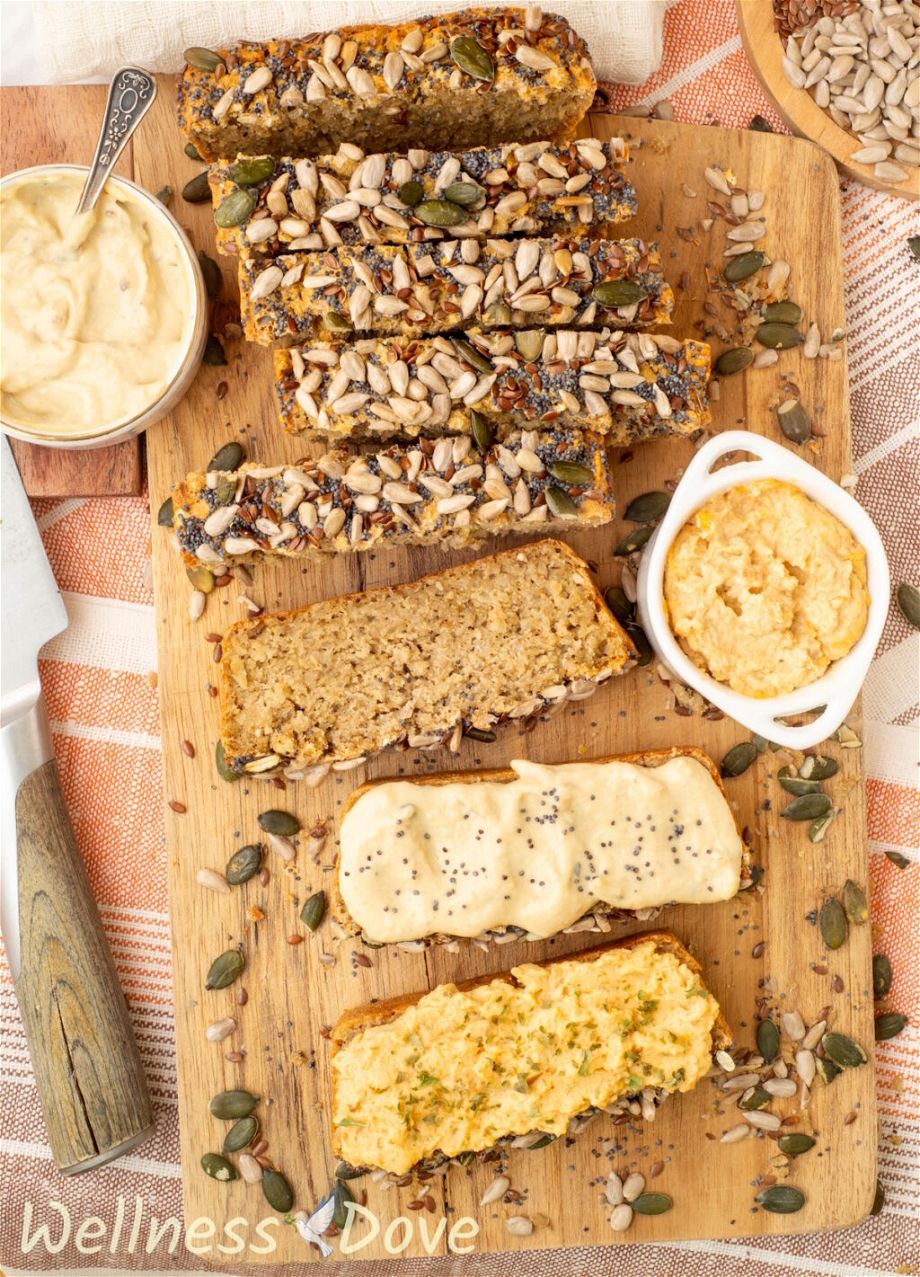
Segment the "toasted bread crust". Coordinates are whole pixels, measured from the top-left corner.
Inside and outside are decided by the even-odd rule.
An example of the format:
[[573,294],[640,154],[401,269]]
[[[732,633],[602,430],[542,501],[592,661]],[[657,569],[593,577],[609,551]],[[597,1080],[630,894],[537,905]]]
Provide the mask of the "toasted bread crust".
[[[345,802],[339,818],[339,824],[362,795],[379,786],[396,780],[421,786],[486,782],[509,783],[516,779],[516,773],[511,768],[494,768],[481,770],[451,773],[437,773],[416,777],[382,777],[366,782],[355,789]],[[718,766],[703,750],[697,747],[671,747],[673,748],[604,756],[598,759],[584,760],[599,764],[622,762],[644,767],[658,767],[676,757],[689,757],[696,761],[708,771],[726,802],[728,798]],[[337,855],[335,873],[330,890],[330,910],[332,917],[352,934],[360,934],[360,929],[349,913],[342,898],[340,881],[341,863]],[[611,914],[615,916],[635,916],[634,911],[616,909],[608,911],[596,906],[586,912],[591,913]],[[749,857],[749,849],[744,845],[745,856]],[[445,934],[441,939],[445,940],[453,938]]]

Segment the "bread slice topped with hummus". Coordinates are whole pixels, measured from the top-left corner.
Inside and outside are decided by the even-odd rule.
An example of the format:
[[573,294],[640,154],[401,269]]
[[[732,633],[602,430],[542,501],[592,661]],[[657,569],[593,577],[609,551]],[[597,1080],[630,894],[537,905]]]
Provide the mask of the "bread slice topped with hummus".
[[341,817],[332,913],[341,926],[373,943],[416,944],[462,938],[502,942],[517,938],[542,939],[570,930],[609,930],[611,918],[630,916],[648,919],[670,904],[705,904],[730,899],[751,882],[749,857],[714,763],[701,749],[674,749],[555,765],[518,760],[505,769],[373,781],[358,788],[346,803]]
[[709,1070],[713,1053],[731,1043],[730,1031],[717,1002],[701,981],[701,967],[672,933],[658,931],[636,935],[574,955],[515,967],[511,971],[376,1003],[344,1013],[332,1030],[332,1145],[335,1154],[354,1168],[381,1170],[395,1177],[428,1172],[449,1161],[463,1164],[502,1145],[535,1147],[578,1132],[597,1114],[653,1119],[657,1106],[670,1094],[690,1091]]

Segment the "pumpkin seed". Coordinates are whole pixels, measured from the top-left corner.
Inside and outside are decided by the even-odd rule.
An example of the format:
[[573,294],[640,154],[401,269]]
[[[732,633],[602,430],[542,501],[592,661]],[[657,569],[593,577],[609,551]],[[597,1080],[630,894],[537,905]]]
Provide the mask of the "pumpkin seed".
[[671,498],[669,493],[662,491],[649,491],[634,498],[628,505],[623,517],[627,521],[639,523],[654,523],[661,519],[668,508]]
[[920,629],[920,589],[905,581],[898,587],[896,596],[899,609],[906,620],[916,629]]
[[[885,1193],[881,1181],[877,1179],[875,1195],[872,1206],[869,1214],[873,1216],[880,1214],[884,1205],[885,1199]],[[916,256],[920,257],[920,250]],[[919,242],[920,237],[917,237]]]
[[495,371],[494,367],[490,360],[477,349],[473,344],[461,337],[452,337],[451,342],[459,358],[467,362],[478,371],[487,374]]
[[458,36],[451,41],[450,48],[451,58],[461,70],[478,80],[486,82],[493,82],[495,74],[494,64],[490,55],[476,40],[469,36]]
[[834,758],[818,755],[807,755],[799,769],[800,777],[812,780],[821,780],[828,779],[835,775],[839,769],[839,764]]
[[538,360],[542,352],[545,336],[544,329],[528,329],[516,333],[514,339],[516,349],[526,361],[531,362]]
[[157,200],[167,208],[171,204],[174,194],[174,190],[172,186],[167,184],[158,190],[156,194]]
[[899,1035],[907,1024],[907,1016],[899,1013],[886,1013],[875,1017],[875,1041],[882,1041],[889,1040]]
[[225,472],[219,472],[220,476],[217,481],[214,491],[216,496],[218,505],[223,506],[231,504],[235,496],[237,488],[237,482],[234,476]]
[[792,1185],[778,1184],[769,1187],[756,1194],[755,1200],[763,1209],[773,1213],[795,1213],[803,1207],[805,1200],[804,1194]]
[[280,1172],[270,1168],[263,1169],[262,1184],[263,1194],[271,1207],[280,1214],[287,1214],[292,1208],[294,1201],[294,1193],[285,1176]]
[[784,300],[768,304],[762,311],[762,322],[775,322],[797,326],[803,318],[803,309],[798,304],[788,300]]
[[263,854],[263,847],[259,844],[250,844],[242,847],[231,856],[227,863],[225,871],[225,879],[232,885],[242,885],[254,876],[260,870]]
[[861,1046],[845,1035],[835,1032],[828,1032],[822,1036],[822,1045],[827,1055],[831,1060],[842,1068],[857,1067],[867,1063],[867,1057]]
[[222,276],[217,262],[202,250],[198,250],[198,258],[204,279],[207,293],[210,300],[216,300],[221,291],[222,283]]
[[551,485],[546,488],[544,493],[547,505],[552,515],[556,518],[567,519],[577,517],[577,508],[575,503],[567,493],[558,487]]
[[720,772],[723,777],[737,777],[746,772],[756,759],[758,754],[756,746],[750,740],[738,744],[730,749],[723,758],[720,767]]
[[899,852],[894,850],[887,850],[885,853],[887,859],[899,869],[903,870],[907,868],[910,862],[906,856]]
[[756,1033],[756,1039],[758,1050],[766,1063],[771,1063],[776,1057],[779,1051],[780,1043],[780,1035],[776,1024],[770,1019],[762,1019],[758,1025]]
[[655,528],[651,525],[644,525],[635,529],[626,536],[613,551],[614,557],[624,557],[643,548],[652,536]]
[[257,205],[258,198],[255,192],[247,188],[239,187],[224,198],[214,212],[214,221],[217,226],[224,229],[236,227],[247,221]]
[[873,956],[872,966],[874,999],[880,1000],[887,996],[890,990],[893,978],[892,968],[888,957],[884,954],[877,954]]
[[233,1181],[238,1178],[238,1173],[235,1167],[224,1157],[215,1153],[206,1153],[201,1158],[201,1165],[206,1174],[216,1180],[223,1182]]
[[764,265],[765,257],[762,252],[754,250],[736,256],[729,261],[724,271],[724,277],[729,282],[735,283],[743,281],[753,275]]
[[186,156],[192,160],[200,162],[205,162],[194,143],[188,142],[183,149]]
[[759,114],[755,114],[752,118],[748,126],[750,130],[767,133],[773,133],[772,127],[766,119]]
[[205,349],[202,358],[202,363],[207,366],[226,366],[228,362],[221,341],[213,334],[208,334]]
[[527,1151],[535,1151],[546,1147],[556,1140],[557,1137],[551,1134],[543,1134],[535,1141],[527,1145]]
[[203,203],[211,200],[211,196],[207,170],[204,170],[184,185],[181,193],[184,200],[190,203]]
[[494,743],[497,739],[496,733],[490,729],[482,729],[471,726],[464,730],[464,736],[470,739],[484,743]]
[[830,810],[832,805],[830,797],[822,793],[804,794],[796,799],[781,812],[782,817],[789,820],[799,821],[812,820],[826,815]]
[[206,468],[207,472],[216,471],[232,472],[237,470],[244,459],[245,454],[242,446],[234,441],[224,445],[212,456]]
[[916,235],[908,238],[907,243],[912,255],[918,260],[920,260],[920,235]]
[[223,62],[223,58],[218,54],[206,48],[194,46],[186,49],[183,56],[187,64],[201,71],[213,71]]
[[321,890],[310,897],[304,905],[300,914],[301,921],[314,933],[321,924],[326,911],[326,899],[325,892]]
[[779,426],[784,436],[792,442],[802,444],[808,441],[812,436],[811,420],[807,412],[799,400],[794,398],[785,401],[777,407],[776,412]]
[[480,453],[485,454],[491,448],[493,440],[492,428],[487,418],[475,409],[471,409],[471,431],[474,442]]
[[738,1102],[738,1107],[744,1111],[760,1110],[768,1106],[772,1098],[769,1093],[759,1086],[753,1087],[740,1098]]
[[609,609],[616,618],[621,621],[632,621],[634,616],[634,608],[621,587],[616,585],[608,587],[604,594],[604,600]]
[[483,199],[485,194],[481,188],[473,183],[461,182],[454,182],[443,189],[441,193],[442,198],[465,208],[471,207]]
[[835,813],[832,811],[826,815],[815,820],[810,823],[807,833],[808,838],[814,845],[823,842],[828,829],[835,817]]
[[605,281],[595,287],[592,294],[594,300],[606,308],[615,308],[631,306],[639,302],[648,296],[647,290],[640,285],[630,280],[621,279]]
[[839,949],[846,942],[848,931],[847,917],[842,905],[835,898],[829,897],[822,905],[819,916],[819,926],[823,940],[827,947],[832,950]]
[[590,485],[593,481],[594,477],[592,470],[588,467],[578,463],[564,460],[560,460],[549,464],[548,473],[554,478],[562,482],[578,486]]
[[802,334],[789,324],[777,323],[765,323],[758,328],[755,337],[760,344],[771,349],[785,349],[793,347],[801,343],[802,339]]
[[275,167],[275,161],[271,156],[241,157],[228,171],[228,176],[238,187],[248,187],[257,185],[274,175]]
[[511,309],[506,303],[498,302],[487,307],[483,314],[483,318],[485,323],[490,326],[501,326],[510,323],[511,319]]
[[237,949],[230,949],[219,955],[210,966],[205,983],[205,988],[209,990],[222,989],[231,985],[242,973],[245,963],[242,953]]
[[672,1199],[664,1193],[652,1192],[647,1192],[642,1194],[631,1203],[634,1212],[644,1215],[657,1215],[665,1213],[671,1209],[673,1204]]
[[843,903],[847,918],[852,923],[860,925],[866,922],[868,918],[868,905],[866,893],[861,887],[852,880],[846,880],[843,891]]
[[825,1084],[830,1084],[842,1071],[841,1067],[833,1060],[827,1057],[821,1057],[815,1056],[816,1071]]
[[186,575],[194,589],[198,590],[205,594],[212,592],[214,588],[214,577],[212,572],[207,568],[203,566],[186,568]]
[[258,815],[257,819],[259,825],[265,832],[286,837],[291,837],[297,834],[301,828],[300,822],[293,814],[277,809],[271,809]]
[[642,668],[648,665],[652,660],[654,653],[645,631],[635,622],[625,622],[623,627],[638,652],[637,667]]
[[343,333],[352,331],[352,325],[348,319],[343,315],[333,310],[327,310],[323,317],[323,323],[327,330],[332,333]]
[[347,1205],[355,1200],[347,1186],[346,1181],[337,1178],[333,1189],[334,1207],[332,1222],[340,1229],[344,1228],[348,1218]]
[[159,526],[173,527],[174,512],[172,498],[170,495],[161,505],[157,513],[157,522]]
[[335,1179],[348,1180],[364,1177],[364,1171],[344,1162],[339,1162],[335,1169],[334,1175]]
[[398,199],[404,206],[413,207],[420,203],[424,197],[424,190],[422,184],[415,180],[409,180],[401,185],[398,189],[396,193]]
[[259,1097],[245,1090],[239,1089],[232,1089],[215,1094],[209,1103],[209,1111],[212,1116],[220,1120],[237,1120],[249,1116],[259,1101]]
[[249,1146],[255,1138],[259,1130],[259,1122],[256,1117],[249,1115],[238,1120],[230,1127],[224,1139],[223,1146],[223,1153],[237,1152]]
[[230,783],[240,781],[242,773],[236,772],[227,765],[224,751],[223,742],[219,740],[215,747],[215,763],[218,773],[224,781]]
[[714,371],[721,376],[731,375],[741,371],[748,367],[754,361],[754,352],[748,347],[741,346],[724,351],[718,358],[714,365]]
[[804,1133],[797,1132],[781,1136],[778,1141],[779,1150],[788,1156],[798,1156],[808,1151],[816,1145],[816,1139]]
[[792,777],[790,767],[784,765],[777,774],[777,780],[782,788],[795,796],[821,792],[821,780],[811,779],[803,779],[798,776]]
[[447,200],[431,199],[417,204],[414,208],[414,215],[426,225],[437,227],[449,227],[458,225],[468,220],[468,214],[458,205]]

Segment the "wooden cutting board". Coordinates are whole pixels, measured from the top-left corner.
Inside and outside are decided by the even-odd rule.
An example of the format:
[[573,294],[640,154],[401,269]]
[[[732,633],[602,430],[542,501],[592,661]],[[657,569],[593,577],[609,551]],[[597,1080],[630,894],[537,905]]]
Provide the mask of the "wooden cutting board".
[[[225,1128],[207,1114],[211,1095],[242,1086],[263,1097],[258,1110],[271,1155],[296,1189],[296,1207],[310,1211],[330,1188],[335,1161],[329,1149],[327,1027],[346,1007],[584,947],[597,937],[566,937],[559,942],[409,954],[335,941],[327,924],[312,938],[297,918],[303,901],[330,879],[302,848],[292,869],[269,857],[270,881],[218,896],[195,883],[200,866],[221,870],[235,848],[257,839],[257,813],[279,805],[297,814],[304,829],[335,818],[351,789],[366,777],[504,764],[516,756],[555,762],[672,745],[701,745],[716,759],[749,734],[731,722],[675,714],[673,696],[651,666],[613,680],[592,698],[522,736],[510,727],[491,746],[465,741],[458,757],[395,751],[315,788],[220,780],[212,763],[218,728],[213,645],[205,640],[241,615],[237,584],[213,592],[201,622],[188,620],[186,583],[169,533],[154,526],[153,543],[166,799],[188,810],[166,809],[174,961],[183,1175],[187,1220],[246,1218],[250,1232],[268,1211],[258,1186],[216,1183],[198,1165],[203,1153],[219,1150]],[[383,1191],[368,1181],[369,1205],[382,1223],[378,1237],[353,1258],[386,1257],[385,1230],[401,1215],[413,1222],[413,1238],[402,1254],[425,1255],[419,1220],[434,1234],[439,1220],[476,1219],[475,1252],[802,1232],[852,1225],[870,1210],[875,1182],[875,1086],[872,1065],[847,1071],[830,1088],[817,1083],[811,1108],[792,1129],[819,1131],[817,1147],[793,1165],[791,1179],[808,1197],[800,1214],[770,1215],[753,1207],[759,1177],[778,1175],[775,1144],[756,1138],[725,1146],[718,1137],[741,1117],[710,1083],[665,1104],[652,1125],[616,1126],[600,1117],[574,1142],[508,1156],[508,1175],[523,1204],[477,1206],[492,1174],[488,1167],[452,1171],[429,1186],[435,1212],[407,1210],[418,1189]],[[674,908],[659,920],[690,944],[742,1045],[751,1048],[760,999],[813,1020],[830,1004],[835,1026],[868,1046],[873,1037],[869,927],[853,928],[846,946],[827,955],[813,921],[816,908],[849,878],[867,883],[862,753],[829,745],[842,764],[830,787],[841,812],[823,844],[811,845],[802,826],[778,817],[788,798],[772,778],[783,758],[768,752],[746,775],[728,782],[730,795],[766,869],[765,890],[713,908]],[[642,209],[634,230],[663,242],[667,273],[680,289],[674,332],[697,336],[703,331],[706,263],[718,259],[724,237],[688,230],[706,216],[705,166],[729,166],[743,185],[767,191],[768,245],[793,263],[795,296],[827,333],[843,321],[837,181],[832,163],[812,146],[784,137],[597,116],[592,129],[602,138],[624,131],[638,145],[632,170]],[[254,459],[294,461],[306,448],[280,431],[272,410],[269,352],[232,342],[226,368],[205,369],[181,407],[147,436],[153,511],[187,469],[201,468],[224,441],[240,439]],[[744,426],[779,438],[772,411],[781,372],[795,380],[825,434],[809,455],[836,479],[850,466],[846,362],[811,361],[787,352],[776,367],[727,380],[715,409],[715,428]],[[363,556],[261,565],[246,593],[269,608],[289,607],[361,588],[408,580],[462,557],[442,550],[395,549]],[[674,1198],[671,1213],[636,1219],[628,1233],[612,1233],[598,1184],[610,1169],[646,1171],[658,1161],[664,1168],[651,1185]],[[188,170],[165,90],[135,147],[135,171],[146,187],[180,186]],[[618,505],[676,479],[692,453],[686,444],[660,441],[621,455],[615,478]],[[620,576],[611,552],[628,527],[621,522],[570,537],[574,548],[596,564],[605,587]],[[240,941],[248,964],[238,987],[205,993],[204,975],[215,956]],[[319,1258],[292,1229],[281,1227],[271,1254],[242,1253],[240,1259],[274,1262]],[[184,217],[199,248],[214,245],[210,213],[202,207]],[[205,1041],[205,1025],[225,1015],[238,1019],[239,1031],[219,1045]],[[517,1213],[539,1221],[528,1239],[509,1235],[504,1220]],[[226,292],[232,297],[233,264],[225,263]],[[822,252],[814,252],[814,226],[822,227]],[[249,993],[245,1007],[235,1005],[240,984]],[[433,1253],[447,1253],[443,1232]]]
[[[4,125],[0,147],[0,170],[3,174],[45,163],[90,163],[109,89],[102,85],[76,85],[55,87],[37,86],[3,88],[0,92]],[[27,494],[34,498],[135,495],[143,490],[142,446],[139,437],[114,446],[88,450],[49,448],[9,439]],[[133,178],[133,149],[129,143],[115,170],[123,176]]]

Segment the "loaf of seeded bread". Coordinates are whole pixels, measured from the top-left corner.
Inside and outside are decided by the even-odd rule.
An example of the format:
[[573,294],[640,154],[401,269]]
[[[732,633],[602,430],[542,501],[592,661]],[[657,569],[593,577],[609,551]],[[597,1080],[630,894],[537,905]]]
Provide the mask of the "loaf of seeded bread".
[[472,328],[590,325],[609,323],[625,329],[639,329],[670,322],[674,294],[662,275],[659,247],[637,239],[529,239],[449,240],[404,245],[342,246],[330,251],[285,254],[267,264],[264,259],[242,259],[239,270],[242,321],[247,338],[258,343],[287,345],[347,333],[411,336]]
[[562,542],[546,539],[438,572],[409,583],[316,603],[299,610],[249,619],[231,626],[224,636],[219,671],[222,744],[229,768],[259,774],[284,769],[288,775],[319,764],[344,765],[415,738],[441,737],[457,749],[463,731],[491,732],[496,723],[520,714],[523,706],[551,705],[570,694],[587,695],[604,679],[624,671],[636,656],[631,642],[607,609],[585,562]]
[[[656,768],[676,757],[690,758],[705,768],[728,805],[728,799],[718,767],[704,751],[694,747],[675,747],[665,749],[618,755],[591,760],[599,764],[621,762],[649,768]],[[509,767],[471,771],[421,775],[408,778],[411,784],[419,787],[419,804],[424,804],[426,786],[441,786],[450,784],[509,783],[517,780],[517,773]],[[644,920],[656,917],[667,902],[658,907],[636,910],[597,905],[565,931],[572,932],[590,931],[599,932],[609,929],[610,920],[635,917]],[[361,929],[351,916],[342,896],[340,880],[341,864],[337,857],[335,874],[327,888],[330,899],[330,912],[340,926],[350,935],[360,934]],[[364,794],[393,782],[391,778],[379,778],[357,787],[345,802],[338,821],[340,829],[347,814]],[[483,932],[477,939],[491,941],[521,937],[520,927],[503,928]],[[743,890],[751,885],[751,851],[743,844],[739,889]],[[445,943],[454,938],[448,931],[425,938],[430,943]],[[424,947],[425,941],[399,941],[410,950]],[[451,850],[450,831],[446,829],[441,854]]]
[[585,44],[564,19],[531,6],[468,9],[387,26],[368,24],[291,40],[239,44],[230,50],[193,50],[178,85],[178,118],[181,129],[206,160],[240,154],[332,155],[344,141],[368,150],[461,149],[504,142],[571,137],[592,103],[596,82]]
[[611,477],[602,439],[596,435],[525,431],[480,452],[468,437],[419,440],[417,445],[391,444],[377,453],[355,456],[341,449],[295,466],[243,466],[239,471],[189,475],[173,492],[174,528],[186,564],[216,565],[272,554],[293,558],[317,552],[355,552],[397,544],[446,544],[457,547],[511,532],[530,533],[608,523],[615,513]]
[[[560,1071],[559,1085],[554,1089],[554,1110],[535,1116],[532,1142],[516,1129],[503,1129],[502,1096],[509,1084],[507,1068],[491,1068],[491,1059],[470,1059],[471,1073],[444,1097],[451,1131],[457,1133],[457,1106],[469,1102],[471,1115],[481,1110],[495,1114],[489,1124],[494,1137],[487,1148],[478,1147],[447,1155],[437,1147],[409,1169],[423,1175],[452,1160],[466,1167],[474,1155],[493,1162],[493,1149],[513,1142],[513,1148],[542,1147],[549,1141],[544,1126],[562,1127],[567,1138],[577,1134],[599,1110],[595,1106],[580,1110],[578,1092],[584,1078],[586,1054],[569,1039],[591,1023],[569,1023],[546,1066]],[[703,1052],[700,1068],[707,1057],[731,1045],[731,1030],[718,1004],[703,984],[701,966],[672,932],[651,930],[568,955],[562,955],[496,975],[481,976],[441,988],[448,999],[493,984],[507,985],[509,1000],[521,986],[520,973],[531,967],[547,969],[596,963],[615,950],[642,950],[643,956],[666,955],[677,961],[681,997],[688,999],[686,1016],[674,1014],[662,1029],[676,1050],[679,1032],[705,1035],[705,1040],[685,1045],[692,1055]],[[380,1133],[373,1119],[361,1121],[349,1110],[356,1097],[354,1085],[345,1086],[350,1046],[377,1027],[393,1024],[428,996],[428,989],[344,1011],[332,1030],[332,1140],[335,1153],[352,1167],[375,1168],[390,1155],[381,1156]],[[614,1116],[653,1119],[657,1107],[673,1092],[690,1089],[694,1080],[679,1074],[650,1083],[657,1069],[645,1068],[640,1040],[629,1058],[637,1085],[604,1104],[603,1111]],[[469,1051],[470,1043],[461,1033],[464,1017],[448,1014],[426,1021],[425,1042],[412,1041],[416,1051],[435,1051],[446,1063],[456,1052]],[[352,1081],[367,1087],[367,1115],[378,1114],[388,1124],[387,1088],[379,1074],[391,1071],[371,1053],[362,1053]],[[635,1007],[637,1015],[627,1015],[617,1029],[625,1038],[639,1023],[647,1026],[648,1041],[654,1030],[658,999]],[[545,1003],[535,1010],[533,998],[524,994],[520,1015],[532,1020],[535,1039],[546,1033],[554,1003]],[[424,1076],[419,1094],[429,1097],[430,1118],[413,1128],[430,1133],[430,1144],[438,1145],[438,1111],[430,1088],[440,1082],[436,1076]],[[597,984],[596,1012],[606,1012],[603,984]],[[618,997],[618,989],[610,987],[610,998]],[[392,1175],[399,1173],[390,1166],[381,1167]],[[603,1051],[598,1050],[598,1065],[602,1067]]]
[[708,424],[709,346],[697,341],[682,342],[665,334],[563,329],[472,330],[461,336],[371,338],[350,342],[327,342],[275,350],[275,394],[284,430],[331,441],[360,442],[452,434],[471,435],[487,443],[527,428],[597,432],[608,445],[622,445],[660,436],[689,435]]
[[243,156],[213,165],[210,174],[219,252],[270,258],[281,253],[360,243],[404,243],[411,238],[427,240],[524,234],[576,234],[588,224],[599,232],[635,215],[637,196],[623,172],[628,150],[623,140],[600,141],[591,138],[560,145],[545,141],[476,149],[458,153],[410,149],[407,155],[377,153],[366,156],[360,147],[345,143],[334,156],[306,159]]

